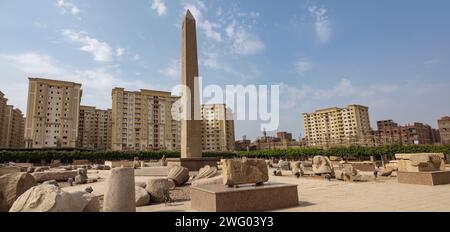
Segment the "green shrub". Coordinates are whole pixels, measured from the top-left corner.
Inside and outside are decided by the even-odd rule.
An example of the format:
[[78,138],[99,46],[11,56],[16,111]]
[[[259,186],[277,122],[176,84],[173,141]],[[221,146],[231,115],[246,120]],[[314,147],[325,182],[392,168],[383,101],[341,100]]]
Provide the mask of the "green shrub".
[[[367,158],[371,156],[379,157],[384,156],[389,159],[394,159],[395,153],[416,153],[420,152],[431,153],[439,153],[450,154],[450,145],[441,146],[433,145],[410,145],[408,146],[394,145],[392,146],[368,147],[355,146],[349,147],[334,147],[329,149],[307,148],[302,148],[294,149],[294,148],[274,150],[252,151],[226,152],[207,152],[203,153],[203,157],[210,157],[231,158],[238,157],[261,158],[268,159],[272,158],[297,159],[312,157],[317,155],[330,156],[336,156],[346,158],[352,157],[355,158]],[[180,158],[180,152],[174,151],[147,151],[129,152],[107,151],[45,151],[41,150],[31,151],[24,150],[22,151],[0,151],[0,163],[14,162],[18,161],[23,162],[40,163],[42,159],[48,162],[55,159],[60,160],[65,163],[69,163],[75,160],[85,159],[94,162],[103,162],[107,160],[133,160],[135,156],[143,160],[155,160],[160,159],[164,156],[167,158]]]

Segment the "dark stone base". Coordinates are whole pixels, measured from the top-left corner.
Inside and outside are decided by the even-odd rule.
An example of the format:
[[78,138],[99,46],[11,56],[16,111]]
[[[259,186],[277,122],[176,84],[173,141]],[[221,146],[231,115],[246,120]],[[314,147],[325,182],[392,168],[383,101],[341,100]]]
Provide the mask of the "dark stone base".
[[182,158],[180,159],[167,159],[167,165],[169,168],[173,166],[181,166],[186,168],[190,171],[197,171],[207,165],[212,166],[217,166],[217,162],[220,162],[220,158]]
[[437,171],[435,172],[398,172],[398,182],[401,183],[408,184],[427,185],[431,186],[438,185],[443,185],[450,184],[450,171]]
[[224,185],[211,185],[191,187],[191,205],[192,209],[201,212],[258,212],[274,210],[286,208],[295,207],[299,205],[299,200],[298,196],[297,185],[293,185],[278,183],[270,183],[270,182],[260,186],[252,185],[244,185],[237,188],[230,188]]

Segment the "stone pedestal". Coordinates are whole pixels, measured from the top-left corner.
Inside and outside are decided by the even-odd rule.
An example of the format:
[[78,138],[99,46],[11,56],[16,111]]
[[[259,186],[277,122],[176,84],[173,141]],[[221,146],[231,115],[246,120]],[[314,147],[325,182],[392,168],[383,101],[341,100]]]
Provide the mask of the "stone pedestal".
[[450,184],[450,171],[436,171],[434,172],[398,172],[398,181],[399,183],[408,184],[427,185],[432,186],[439,185],[443,185]]
[[278,183],[270,183],[270,182],[261,186],[249,185],[245,185],[238,188],[230,188],[224,185],[210,185],[191,187],[191,205],[192,209],[201,212],[257,212],[274,210],[286,208],[295,207],[299,205],[299,200],[298,196],[297,185],[293,185]]
[[221,161],[220,160],[219,158],[183,158],[179,159],[167,159],[167,165],[169,169],[174,166],[181,166],[186,168],[190,171],[198,171],[202,168],[207,165],[212,166],[217,166],[217,163]]

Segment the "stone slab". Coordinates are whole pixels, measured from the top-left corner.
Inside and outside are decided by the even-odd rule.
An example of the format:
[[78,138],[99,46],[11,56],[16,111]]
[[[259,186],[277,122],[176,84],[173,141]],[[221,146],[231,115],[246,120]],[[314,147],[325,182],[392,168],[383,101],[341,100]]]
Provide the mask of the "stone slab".
[[72,165],[88,165],[92,163],[88,160],[73,160]]
[[134,161],[105,161],[105,166],[109,166],[111,169],[116,168],[122,168],[120,167],[129,168],[134,168]]
[[242,186],[238,188],[230,188],[224,185],[208,185],[191,187],[191,205],[192,209],[201,212],[258,212],[274,210],[286,208],[295,207],[299,205],[299,200],[297,186],[298,185],[270,182],[260,186],[250,185]]
[[371,172],[375,171],[375,167],[374,163],[360,162],[349,162],[353,167],[354,168],[361,171]]
[[190,171],[198,171],[202,168],[207,165],[212,166],[217,166],[217,163],[220,162],[220,158],[208,158],[204,157],[206,158],[186,158],[176,159],[178,158],[172,159],[167,159],[167,165],[169,169],[174,166],[181,166],[186,168]]
[[398,183],[408,184],[425,185],[433,186],[438,185],[443,185],[450,184],[450,171],[438,171],[434,172],[398,172]]
[[19,167],[0,167],[0,176],[3,175],[11,173],[21,172],[21,168]]
[[136,169],[135,172],[135,176],[167,176],[169,171],[169,168],[167,167],[147,167],[149,168],[144,168]]

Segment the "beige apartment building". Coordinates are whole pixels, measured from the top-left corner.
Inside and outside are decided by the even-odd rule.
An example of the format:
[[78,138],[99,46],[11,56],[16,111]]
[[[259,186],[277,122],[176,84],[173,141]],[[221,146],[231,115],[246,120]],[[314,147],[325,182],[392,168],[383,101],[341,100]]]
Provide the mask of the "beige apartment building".
[[448,117],[443,117],[439,120],[438,121],[439,130],[441,141],[442,144],[446,144],[446,145],[450,144],[450,116],[446,116]]
[[79,126],[78,131],[78,139],[77,146],[78,148],[98,150],[111,150],[111,143],[112,139],[111,135],[112,131],[112,109],[102,110],[92,106],[80,106]]
[[70,82],[37,78],[29,78],[28,104],[26,117],[25,130],[25,142],[27,148],[75,148],[77,141],[80,103],[82,95],[81,84]]
[[112,150],[119,151],[134,150],[132,151],[162,150],[179,150],[181,137],[181,123],[172,117],[172,107],[179,97],[172,96],[170,92],[165,92],[149,90],[143,90],[135,92],[126,91],[122,88],[113,88],[112,93]]
[[202,112],[201,110],[202,118],[202,150],[207,152],[210,151],[233,151],[235,147],[234,121],[231,109],[227,108],[225,104],[211,104],[207,105],[202,105]]
[[2,92],[0,92],[0,148],[24,148],[24,118],[22,112],[18,109],[14,109],[15,106],[7,105],[7,100]]
[[374,145],[373,137],[370,125],[370,121],[368,107],[359,105],[350,105],[345,108],[337,108],[337,107],[318,110],[313,113],[307,113],[303,114],[304,120],[304,128],[307,144],[309,146],[321,147],[344,146],[358,145],[367,146]]

